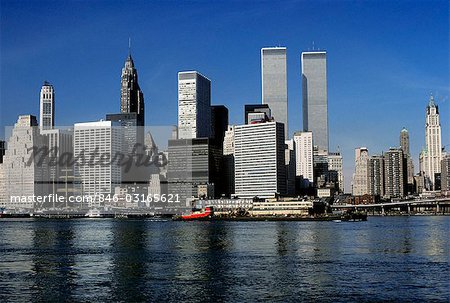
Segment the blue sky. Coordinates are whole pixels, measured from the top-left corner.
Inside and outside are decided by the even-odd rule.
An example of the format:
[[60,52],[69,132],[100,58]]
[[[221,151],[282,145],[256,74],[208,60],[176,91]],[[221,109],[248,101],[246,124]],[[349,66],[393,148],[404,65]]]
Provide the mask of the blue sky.
[[[225,104],[230,109],[230,123],[240,124],[243,120],[243,105],[247,103],[261,103],[260,47],[285,45],[288,50],[289,131],[302,130],[300,52],[311,48],[312,44],[328,51],[328,74],[330,149],[339,147],[344,156],[345,184],[348,192],[354,161],[354,147],[368,146],[370,154],[380,153],[392,146],[398,146],[399,133],[403,125],[409,129],[412,155],[418,168],[418,155],[424,143],[425,109],[430,93],[434,94],[440,107],[444,144],[450,150],[449,61],[449,1],[172,1],[33,1],[29,2],[1,0],[0,90],[0,127],[13,125],[19,114],[39,114],[39,90],[44,80],[50,81],[56,89],[56,124],[64,125],[104,118],[105,113],[118,112],[120,104],[120,73],[128,51],[128,36],[132,37],[132,51],[146,103],[146,122],[152,125],[168,125],[177,123],[177,72],[183,70],[198,70],[212,80],[212,104]],[[0,138],[5,137],[2,129]]]

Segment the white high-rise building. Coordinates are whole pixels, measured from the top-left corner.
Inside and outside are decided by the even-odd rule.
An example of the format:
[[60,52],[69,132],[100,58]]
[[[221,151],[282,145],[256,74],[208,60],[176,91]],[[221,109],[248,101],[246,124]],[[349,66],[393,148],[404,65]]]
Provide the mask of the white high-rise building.
[[[80,194],[96,197],[101,194],[106,195],[114,193],[116,186],[120,186],[121,182],[122,167],[118,164],[119,158],[118,154],[123,154],[122,149],[123,134],[122,129],[119,124],[112,121],[97,121],[99,122],[76,123],[74,127],[74,156],[76,160],[74,167],[74,171],[75,177],[79,178],[81,183],[77,189]],[[88,207],[93,207],[103,205],[97,198]],[[130,155],[125,154],[125,157]]]
[[428,189],[433,189],[435,184],[435,174],[441,172],[442,149],[441,134],[441,129],[438,106],[435,104],[433,95],[431,96],[426,111],[425,140],[425,148],[420,155],[420,169],[425,175],[428,185],[429,183]]
[[335,152],[331,153],[328,153],[328,169],[330,181],[337,182],[338,188],[340,192],[344,192],[344,186],[343,165],[343,158],[340,152]]
[[327,84],[327,56],[326,51],[310,51],[301,53],[302,87],[303,111],[303,131],[312,131],[314,138],[314,144],[321,150],[329,151],[328,126],[328,107]]
[[233,125],[229,125],[227,130],[225,133],[223,145],[223,155],[232,155],[234,154],[235,144],[235,126]]
[[287,70],[286,47],[270,47],[261,49],[261,61],[262,83],[262,103],[269,105],[273,117],[275,121],[283,123],[285,127],[285,138],[288,139],[288,106],[287,83]]
[[53,86],[49,83],[46,80],[41,88],[40,95],[40,113],[39,122],[40,130],[46,130],[53,129],[55,124],[55,92]]
[[[48,194],[48,170],[47,165],[48,161],[48,157],[39,153],[37,150],[45,146],[45,139],[39,133],[36,117],[31,115],[21,115],[15,124],[8,142],[8,148],[5,153],[1,167],[2,170],[0,184],[0,207],[20,209],[33,209],[36,205],[30,198],[34,196],[43,196]],[[36,155],[35,152],[32,148],[36,148]],[[13,197],[20,197],[18,199]]]
[[314,176],[313,174],[314,170],[313,145],[313,136],[312,132],[295,132],[294,135],[295,148],[296,156],[296,176],[302,176],[305,184],[306,185],[312,184],[314,180]]
[[276,122],[261,123],[240,125],[235,127],[235,193],[238,197],[247,198],[251,198],[256,196],[262,198],[269,198],[273,197],[277,194],[286,194],[286,177],[285,154],[284,124]]
[[355,148],[355,171],[353,175],[352,188],[352,194],[355,196],[359,196],[364,195],[369,193],[368,180],[368,162],[369,156],[368,149],[365,147]]
[[196,71],[178,72],[178,139],[209,138],[211,135],[211,84],[210,80]]

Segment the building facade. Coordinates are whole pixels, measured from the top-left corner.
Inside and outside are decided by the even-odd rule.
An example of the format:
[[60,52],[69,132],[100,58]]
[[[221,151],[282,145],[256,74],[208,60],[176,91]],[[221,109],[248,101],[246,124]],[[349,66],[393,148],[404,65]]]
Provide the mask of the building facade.
[[80,180],[75,186],[75,190],[80,194],[89,196],[93,198],[89,203],[88,207],[96,207],[104,205],[98,198],[101,194],[105,195],[114,194],[115,188],[121,186],[122,178],[122,167],[118,162],[117,154],[123,154],[123,134],[120,125],[111,121],[99,121],[97,122],[76,123],[74,126],[74,156],[77,160],[74,164],[74,176]]
[[126,114],[132,113],[136,113],[137,117],[137,126],[145,126],[145,119],[144,96],[142,92],[138,83],[138,74],[131,56],[130,52],[122,69],[121,80],[121,113]]
[[195,71],[178,72],[178,139],[210,138],[212,133],[211,126],[211,81],[206,77]]
[[450,154],[446,154],[443,158],[441,162],[441,190],[444,194],[449,195],[450,195]]
[[6,141],[0,140],[0,164],[3,163],[3,156],[5,155],[6,147]]
[[301,54],[302,89],[303,111],[303,131],[312,131],[314,139],[314,144],[318,146],[319,149],[329,151],[328,124],[328,107],[327,84],[327,53],[324,51],[308,51]]
[[235,127],[235,193],[238,197],[245,198],[251,198],[256,196],[260,198],[267,198],[274,197],[278,194],[285,195],[286,191],[285,141],[284,134],[284,124],[276,122],[266,122],[253,124],[239,125]]
[[431,96],[426,110],[425,139],[425,149],[421,152],[420,159],[420,170],[424,172],[426,179],[426,183],[425,187],[429,190],[434,189],[435,181],[435,175],[441,173],[442,148],[440,119],[438,106],[435,104],[433,95]]
[[288,106],[287,83],[287,69],[286,48],[284,47],[261,48],[261,62],[262,84],[262,103],[267,104],[270,108],[272,116],[276,122],[284,123],[285,131],[285,138],[288,139]]
[[328,163],[329,181],[335,184],[335,188],[340,192],[344,192],[344,184],[343,163],[343,158],[341,153],[339,152],[331,152],[329,153],[328,154]]
[[40,133],[36,117],[31,115],[23,115],[18,117],[8,141],[8,148],[5,153],[1,166],[0,195],[0,207],[19,210],[28,210],[47,205],[39,205],[29,198],[35,196],[43,196],[49,194],[48,157],[44,156],[42,157],[36,152],[32,148],[40,149],[46,146],[45,139]]
[[398,148],[391,148],[390,150],[384,153],[384,176],[385,192],[384,196],[387,198],[403,198],[405,195],[406,168],[405,166],[406,162],[403,153],[402,149]]
[[406,166],[407,174],[407,189],[410,193],[414,191],[413,189],[414,185],[414,166],[412,158],[410,153],[409,142],[409,133],[407,129],[403,128],[400,133],[400,146],[403,152],[404,157],[406,158],[406,162],[407,168]]
[[296,171],[296,161],[295,144],[293,139],[290,139],[285,141],[286,146],[285,153],[286,175],[286,185],[287,189],[286,191],[287,195],[291,197],[295,195]]
[[313,136],[312,132],[295,132],[293,137],[295,145],[296,161],[296,176],[302,178],[303,180],[302,184],[304,187],[308,187],[313,184],[314,180],[313,169],[314,169],[313,164]]
[[40,130],[46,130],[53,129],[55,125],[55,91],[53,87],[49,82],[45,81],[41,88],[40,95],[40,117],[39,115],[40,120],[39,122]]
[[210,139],[206,138],[197,138],[193,139],[185,139],[169,140],[168,151],[168,170],[167,174],[168,186],[168,190],[169,194],[178,195],[182,207],[190,207],[190,202],[194,198],[198,198],[199,186],[204,185],[215,185],[218,181],[218,174],[220,166],[220,152],[214,144],[211,144]]
[[384,157],[381,155],[373,155],[368,160],[368,193],[371,195],[383,197],[385,192],[384,175],[385,171],[384,170]]
[[353,175],[352,188],[352,192],[353,196],[359,196],[364,195],[369,193],[368,184],[368,165],[369,153],[366,147],[355,148],[355,170]]

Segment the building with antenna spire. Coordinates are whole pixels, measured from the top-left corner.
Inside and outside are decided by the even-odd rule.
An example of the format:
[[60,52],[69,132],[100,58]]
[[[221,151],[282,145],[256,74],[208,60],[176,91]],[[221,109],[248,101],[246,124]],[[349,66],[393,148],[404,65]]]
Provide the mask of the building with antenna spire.
[[137,126],[145,126],[144,102],[144,98],[143,93],[140,88],[138,82],[138,75],[131,54],[131,40],[129,40],[129,49],[128,56],[125,62],[125,64],[122,70],[121,81],[121,113],[137,113]]
[[442,148],[441,135],[441,129],[438,105],[435,103],[433,95],[431,95],[426,110],[425,139],[425,147],[420,154],[419,163],[420,161],[420,171],[424,173],[426,180],[426,189],[431,190],[435,190],[435,183],[436,175],[441,173]]

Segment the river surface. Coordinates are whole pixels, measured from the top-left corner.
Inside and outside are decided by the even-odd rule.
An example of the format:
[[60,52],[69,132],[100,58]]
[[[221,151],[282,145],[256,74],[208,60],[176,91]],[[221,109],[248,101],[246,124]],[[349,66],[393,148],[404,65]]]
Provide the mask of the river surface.
[[417,216],[412,217],[369,217],[366,222],[184,222],[119,219],[71,219],[67,220],[35,219],[0,219],[0,302],[225,302],[299,302],[303,301],[330,302],[450,302],[450,216]]

